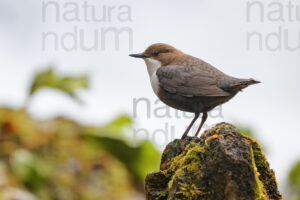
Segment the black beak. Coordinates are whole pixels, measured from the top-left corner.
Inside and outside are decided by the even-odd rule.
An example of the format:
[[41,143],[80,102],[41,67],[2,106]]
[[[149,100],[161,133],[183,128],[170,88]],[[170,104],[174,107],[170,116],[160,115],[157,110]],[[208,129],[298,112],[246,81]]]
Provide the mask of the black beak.
[[137,58],[145,58],[145,56],[144,55],[140,53],[141,54],[130,54],[129,56]]

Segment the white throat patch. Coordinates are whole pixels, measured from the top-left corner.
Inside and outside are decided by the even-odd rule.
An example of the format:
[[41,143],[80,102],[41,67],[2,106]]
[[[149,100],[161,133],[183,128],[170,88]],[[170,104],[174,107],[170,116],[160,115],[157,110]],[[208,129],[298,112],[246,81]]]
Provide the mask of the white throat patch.
[[146,58],[144,59],[147,66],[147,69],[151,83],[152,88],[156,95],[158,95],[159,89],[159,82],[158,78],[156,74],[157,69],[160,67],[161,67],[161,62],[157,60],[150,58]]

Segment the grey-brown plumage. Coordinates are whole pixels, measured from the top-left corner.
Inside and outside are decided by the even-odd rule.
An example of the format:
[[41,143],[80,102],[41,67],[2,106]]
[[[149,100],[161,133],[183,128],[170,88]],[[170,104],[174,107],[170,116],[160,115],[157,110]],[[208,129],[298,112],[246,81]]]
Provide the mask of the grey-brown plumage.
[[142,58],[145,60],[153,89],[161,101],[172,107],[183,111],[196,113],[194,118],[186,130],[182,137],[185,137],[198,117],[200,113],[203,113],[202,120],[200,125],[196,133],[196,137],[207,118],[207,112],[211,110],[215,107],[229,100],[240,91],[248,86],[260,82],[253,79],[240,79],[229,76],[209,64],[198,58],[185,54],[182,52],[169,45],[158,43],[150,46],[141,54],[132,54],[129,56]]

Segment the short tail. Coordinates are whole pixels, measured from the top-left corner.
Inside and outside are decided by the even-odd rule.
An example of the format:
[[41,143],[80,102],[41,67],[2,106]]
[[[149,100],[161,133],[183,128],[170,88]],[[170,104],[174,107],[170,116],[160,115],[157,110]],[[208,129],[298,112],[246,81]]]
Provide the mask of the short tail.
[[249,79],[241,79],[240,83],[239,81],[240,90],[245,88],[249,86],[250,85],[252,85],[257,84],[262,82],[255,80],[251,78]]
[[255,80],[251,78],[249,79],[243,80],[241,83],[248,85],[251,85],[261,83],[260,81]]

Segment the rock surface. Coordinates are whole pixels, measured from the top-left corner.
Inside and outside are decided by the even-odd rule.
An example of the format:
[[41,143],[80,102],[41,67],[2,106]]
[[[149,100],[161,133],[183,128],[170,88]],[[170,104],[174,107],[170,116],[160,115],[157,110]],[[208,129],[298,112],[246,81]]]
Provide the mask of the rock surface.
[[231,125],[226,123],[221,123],[202,134],[201,138],[193,137],[187,137],[182,140],[177,139],[168,144],[163,153],[161,160],[160,170],[148,174],[145,181],[146,198],[149,200],[231,200],[275,200],[282,199],[281,195],[278,190],[276,181],[273,170],[271,170],[259,144],[254,140],[241,134],[238,129]]

